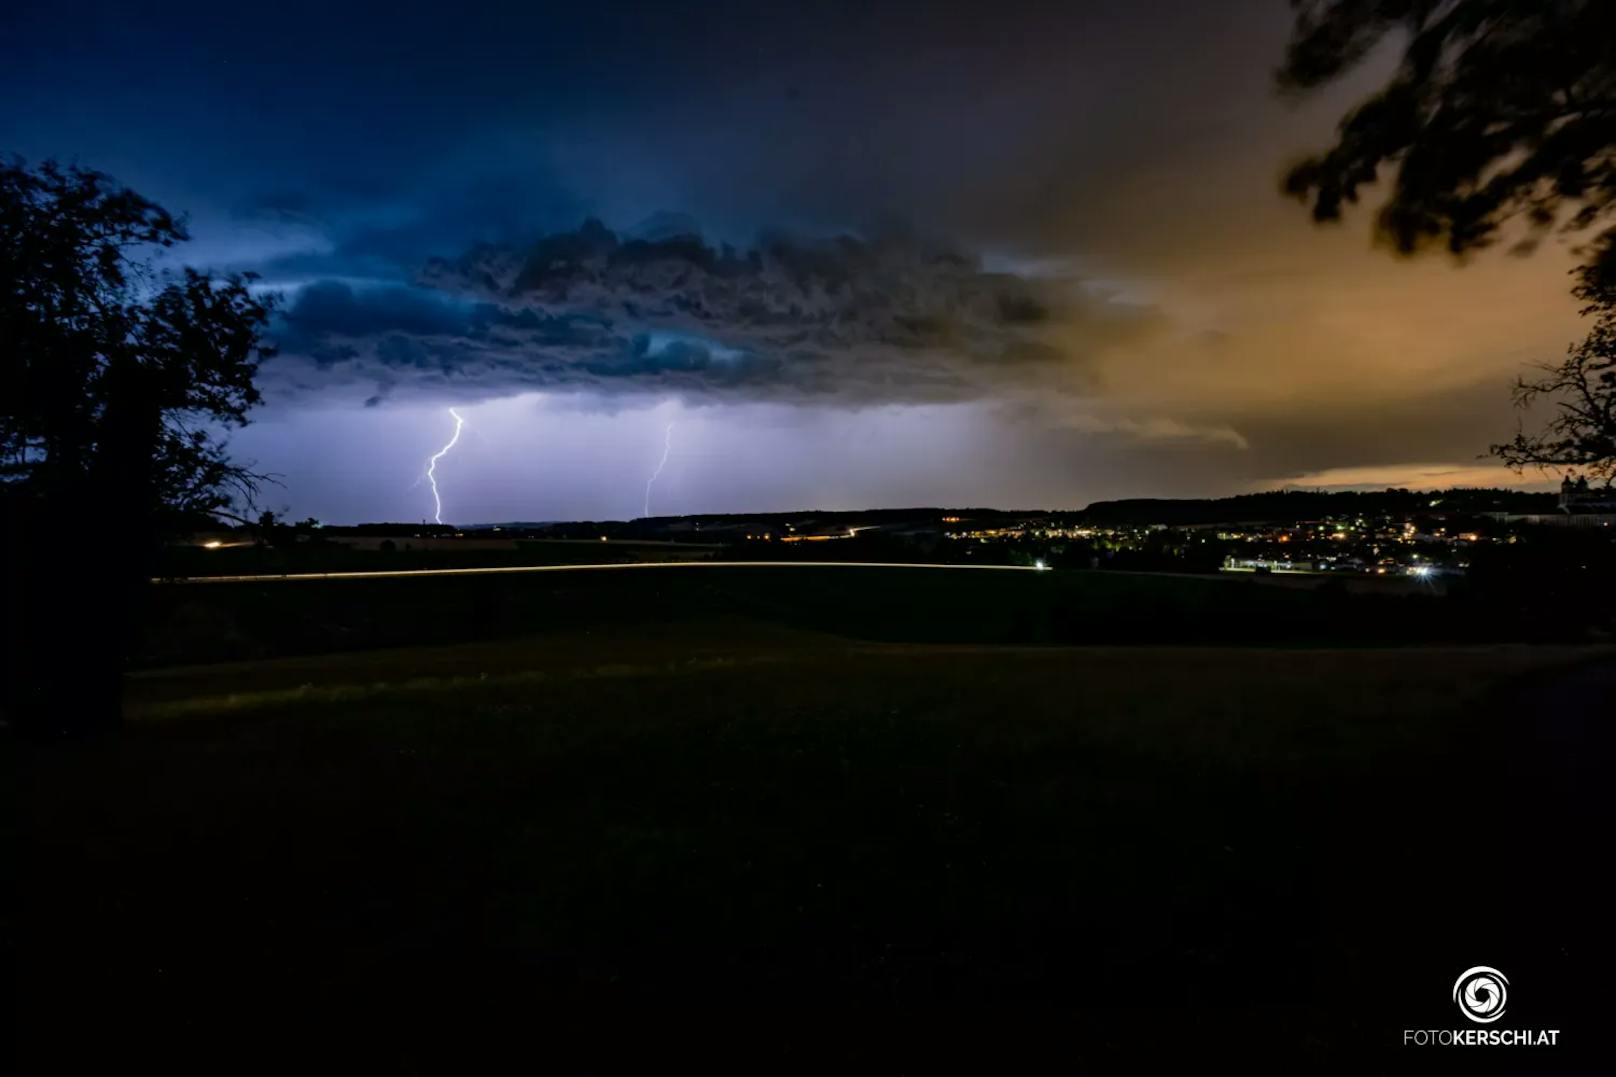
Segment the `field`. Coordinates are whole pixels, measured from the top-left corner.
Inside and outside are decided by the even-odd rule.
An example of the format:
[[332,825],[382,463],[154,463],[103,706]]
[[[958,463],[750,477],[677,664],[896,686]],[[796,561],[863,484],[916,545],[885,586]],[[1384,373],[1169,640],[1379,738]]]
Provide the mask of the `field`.
[[1416,594],[1357,593],[1323,582],[1304,590],[1286,578],[1193,577],[1101,572],[1037,572],[974,569],[661,566],[554,573],[275,582],[252,584],[195,582],[158,587],[153,596],[139,664],[157,666],[524,636],[582,638],[609,654],[612,635],[629,628],[678,634],[680,624],[718,618],[868,640],[1025,645],[1137,643],[1373,646],[1416,643],[1566,642],[1581,636],[1553,618],[1516,616],[1511,610]]
[[113,1005],[143,1037],[273,1019],[279,1037],[298,1037],[340,1013],[344,1033],[401,1026],[515,1022],[536,1037],[561,1035],[574,1007],[829,1009],[1008,1015],[1085,1053],[1129,1055],[1171,1026],[1200,1038],[1333,1055],[1396,1048],[1403,1028],[1457,1027],[1447,992],[1458,970],[1488,962],[1512,975],[1521,1026],[1594,1030],[1594,928],[1610,812],[1599,785],[1610,764],[1616,677],[1608,648],[1503,644],[1384,647],[1388,610],[1417,639],[1447,622],[1416,607],[1233,583],[865,568],[588,573],[563,581],[438,579],[170,587],[157,596],[147,667],[130,681],[131,730],[114,741],[22,748],[18,951],[29,1026],[49,1030],[71,1006]]

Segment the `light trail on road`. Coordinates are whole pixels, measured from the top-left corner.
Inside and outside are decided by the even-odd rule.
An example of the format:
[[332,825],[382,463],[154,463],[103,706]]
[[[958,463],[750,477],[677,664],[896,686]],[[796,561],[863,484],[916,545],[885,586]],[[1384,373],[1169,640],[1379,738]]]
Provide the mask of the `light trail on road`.
[[1042,572],[1048,569],[1032,566],[949,564],[935,563],[748,561],[676,561],[597,564],[481,567],[405,570],[391,570],[273,575],[196,576],[152,580],[158,584],[183,584],[314,581],[323,580],[395,578],[433,576],[459,576],[525,573],[660,569],[785,568],[869,568],[1028,572]]

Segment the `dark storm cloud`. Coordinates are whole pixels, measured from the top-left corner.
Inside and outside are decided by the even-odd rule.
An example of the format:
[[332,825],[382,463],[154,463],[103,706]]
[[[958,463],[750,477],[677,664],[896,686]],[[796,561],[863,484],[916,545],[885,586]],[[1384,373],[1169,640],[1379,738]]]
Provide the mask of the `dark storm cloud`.
[[306,225],[317,225],[324,223],[319,214],[319,207],[315,198],[307,192],[288,190],[264,191],[242,200],[230,209],[233,214],[245,222],[270,222]]
[[300,337],[312,339],[327,335],[360,337],[382,332],[395,331],[418,335],[457,334],[467,332],[472,326],[471,311],[464,306],[423,290],[403,287],[382,287],[356,293],[353,287],[340,281],[323,281],[302,289],[284,317],[292,335],[282,337],[283,344],[293,343]]
[[414,286],[359,289],[331,280],[304,288],[285,313],[279,367],[305,357],[329,366],[333,355],[348,364],[343,381],[388,384],[394,391],[456,383],[469,393],[491,394],[556,387],[754,399],[834,399],[856,404],[977,399],[1012,385],[1081,388],[1086,355],[1150,329],[1150,311],[1096,297],[1071,278],[1042,279],[983,269],[977,258],[901,234],[812,240],[776,234],[747,249],[707,243],[685,219],[669,216],[624,236],[591,219],[575,230],[548,234],[524,247],[478,244],[458,258],[431,260]]
[[903,236],[868,240],[848,236],[812,241],[774,235],[748,251],[709,245],[694,233],[653,240],[620,237],[593,219],[575,231],[547,236],[524,251],[481,248],[454,262],[434,261],[424,273],[425,281],[454,292],[482,295],[548,314],[589,313],[613,323],[627,322],[710,334],[724,344],[782,354],[827,354],[833,350],[887,346],[909,352],[933,351],[980,363],[1003,363],[1036,357],[1058,359],[1060,352],[1036,348],[1060,304],[1067,322],[1099,315],[1099,304],[1082,305],[1075,293],[1061,299],[1058,286],[1005,273],[983,272],[976,260],[947,249],[925,247]]

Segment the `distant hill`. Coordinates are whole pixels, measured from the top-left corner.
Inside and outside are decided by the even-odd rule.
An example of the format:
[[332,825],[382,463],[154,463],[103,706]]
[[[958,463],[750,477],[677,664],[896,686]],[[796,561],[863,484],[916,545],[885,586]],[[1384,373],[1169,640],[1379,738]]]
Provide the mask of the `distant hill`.
[[1194,525],[1199,524],[1284,522],[1334,516],[1420,513],[1465,514],[1496,512],[1524,514],[1558,512],[1557,495],[1501,489],[1459,488],[1439,491],[1384,490],[1380,491],[1274,491],[1211,499],[1127,499],[1096,502],[1081,510],[916,507],[855,510],[804,509],[784,512],[723,513],[659,516],[633,520],[509,521],[456,526],[419,523],[371,523],[325,528],[329,534],[382,535],[392,536],[500,531],[528,537],[643,537],[675,531],[726,531],[745,525],[851,525],[939,524],[946,519],[981,522],[1056,518],[1098,525]]
[[722,526],[749,523],[761,523],[781,525],[811,520],[835,522],[890,523],[924,520],[941,520],[945,515],[966,518],[1000,518],[1008,516],[1023,517],[1034,513],[982,508],[952,509],[933,507],[911,507],[858,510],[830,510],[808,509],[780,512],[720,513],[656,516],[633,520],[573,521],[552,521],[540,523],[506,522],[471,525],[463,530],[483,530],[499,527],[503,529],[562,529],[605,525],[628,526],[665,526],[674,523],[708,526]]
[[1553,493],[1532,493],[1502,489],[1458,488],[1439,491],[1410,491],[1402,488],[1379,491],[1274,491],[1214,499],[1127,499],[1092,503],[1082,514],[1086,522],[1097,524],[1155,524],[1182,525],[1218,523],[1286,521],[1355,514],[1366,515],[1428,511],[1442,513],[1474,514],[1487,512],[1546,513],[1557,511],[1557,499]]

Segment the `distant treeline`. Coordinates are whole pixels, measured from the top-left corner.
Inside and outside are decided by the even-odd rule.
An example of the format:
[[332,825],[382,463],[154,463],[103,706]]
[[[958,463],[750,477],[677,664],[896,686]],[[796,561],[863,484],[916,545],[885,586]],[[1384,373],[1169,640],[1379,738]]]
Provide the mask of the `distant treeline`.
[[[823,524],[941,524],[945,519],[980,523],[1037,519],[1100,525],[1195,525],[1199,524],[1287,522],[1328,517],[1421,514],[1541,514],[1558,512],[1557,495],[1490,488],[1457,488],[1439,491],[1416,491],[1394,488],[1378,491],[1274,491],[1210,499],[1127,499],[1096,502],[1081,510],[914,507],[860,510],[817,510],[651,517],[637,520],[510,522],[458,526],[420,523],[367,523],[322,527],[327,536],[446,537],[461,533],[486,533],[497,528],[510,537],[595,537],[602,534],[617,538],[661,536],[671,527],[720,531],[752,524],[784,530],[786,525]],[[279,526],[304,533],[318,526],[312,520]]]
[[[664,527],[674,523],[696,524],[701,526],[726,527],[754,523],[775,525],[800,524],[809,520],[830,523],[904,523],[914,521],[939,521],[946,516],[977,518],[1023,517],[1038,514],[1024,511],[977,508],[952,509],[939,507],[910,507],[860,510],[833,510],[807,509],[794,511],[716,514],[696,514],[681,516],[648,517],[631,523]],[[546,526],[569,526],[564,524],[551,524]],[[593,525],[589,520],[578,523]]]
[[1085,522],[1100,524],[1154,524],[1181,525],[1252,522],[1282,522],[1329,517],[1416,514],[1421,512],[1471,514],[1498,512],[1517,514],[1553,513],[1559,506],[1555,494],[1484,488],[1457,488],[1440,491],[1412,491],[1400,488],[1380,491],[1274,491],[1214,499],[1134,499],[1094,502],[1081,515]]

